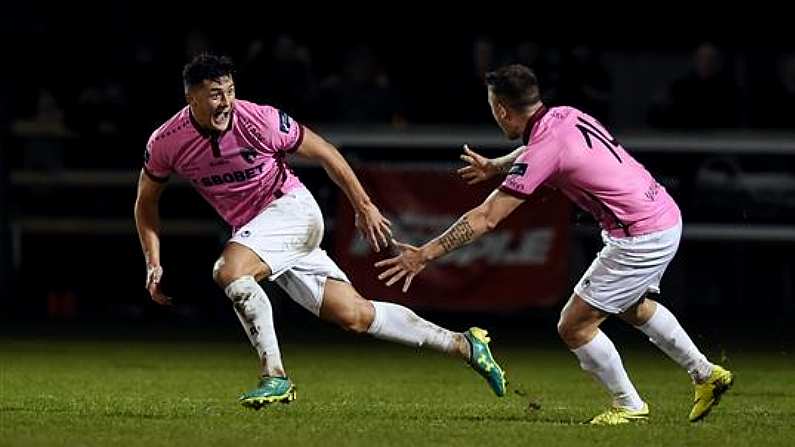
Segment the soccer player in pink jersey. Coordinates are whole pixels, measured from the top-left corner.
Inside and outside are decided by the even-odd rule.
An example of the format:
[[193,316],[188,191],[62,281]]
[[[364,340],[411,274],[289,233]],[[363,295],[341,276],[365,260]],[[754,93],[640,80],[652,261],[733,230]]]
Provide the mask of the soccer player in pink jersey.
[[651,341],[688,372],[695,386],[695,401],[689,416],[691,422],[706,416],[733,382],[733,373],[708,361],[698,349],[670,311],[651,297],[658,295],[661,276],[677,251],[682,227],[679,208],[665,189],[618,142],[596,119],[572,107],[547,108],[542,102],[536,77],[528,67],[512,64],[487,74],[488,100],[495,120],[509,139],[523,138],[523,145],[504,157],[486,159],[465,146],[462,159],[469,164],[458,172],[470,185],[504,173],[505,181],[482,204],[466,213],[443,234],[420,247],[397,243],[401,254],[375,264],[386,269],[378,276],[390,285],[402,279],[405,293],[413,278],[432,261],[473,241],[492,230],[542,184],[557,189],[596,218],[601,226],[604,247],[582,277],[561,313],[558,334],[578,359],[582,369],[594,375],[614,398],[611,408],[589,420],[592,424],[612,425],[647,419],[650,408],[641,398],[627,375],[615,346],[599,327],[608,316],[614,315],[642,331]]
[[283,366],[268,297],[258,282],[264,279],[276,282],[293,300],[317,316],[349,330],[416,347],[424,346],[464,359],[481,375],[499,397],[505,394],[505,375],[490,353],[486,331],[474,327],[463,333],[452,332],[418,317],[414,312],[397,304],[366,300],[358,294],[344,273],[319,246],[324,232],[324,221],[317,203],[286,163],[286,156],[291,153],[318,162],[346,195],[355,211],[356,225],[375,251],[388,245],[391,225],[369,198],[348,163],[332,145],[276,108],[236,99],[232,62],[228,58],[204,54],[193,59],[182,71],[187,105],[155,131],[150,138],[145,153],[145,163],[139,177],[135,216],[147,269],[146,287],[154,301],[165,306],[173,302],[160,288],[163,271],[160,261],[160,248],[158,200],[170,175],[176,174],[188,180],[232,227],[232,235],[214,266],[213,276],[217,284],[224,290],[260,359],[262,376],[257,388],[240,396],[242,405],[258,409],[273,402],[289,402],[295,398],[295,388]]

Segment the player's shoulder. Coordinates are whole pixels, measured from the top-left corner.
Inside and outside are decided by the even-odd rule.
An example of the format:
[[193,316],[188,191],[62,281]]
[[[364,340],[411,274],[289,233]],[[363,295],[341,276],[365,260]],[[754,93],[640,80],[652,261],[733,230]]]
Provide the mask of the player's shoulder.
[[153,132],[150,137],[147,145],[149,148],[160,147],[166,147],[177,142],[182,137],[184,137],[185,133],[191,131],[191,127],[189,107],[186,106],[166,121]]
[[262,119],[267,117],[272,114],[278,113],[278,110],[273,106],[266,104],[262,104],[236,98],[234,107],[236,113],[240,116],[251,119]]
[[269,106],[245,100],[239,99],[235,99],[234,104],[235,112],[241,115],[246,115],[248,116],[257,114],[262,113],[263,109]]
[[235,110],[243,126],[251,131],[257,131],[274,132],[279,130],[285,133],[288,132],[292,124],[292,119],[283,111],[274,106],[266,104],[258,104],[253,102],[242,100],[235,100]]
[[565,129],[567,128],[566,124],[571,122],[571,120],[579,111],[573,107],[565,106],[555,106],[549,108],[544,111],[542,116],[538,119],[538,123],[531,139],[530,144],[536,146],[554,144],[558,139],[566,137]]
[[599,123],[597,120],[578,108],[570,106],[557,106],[549,109],[543,120],[542,124],[550,133],[559,138],[566,139],[577,133],[577,127],[584,125],[593,125],[589,123]]
[[576,118],[578,116],[583,115],[583,111],[571,106],[554,106],[556,107],[551,107],[545,117],[547,122],[553,125],[561,124]]
[[236,99],[234,104],[234,110],[236,117],[244,127],[248,127],[255,126],[260,127],[267,124],[267,120],[270,106],[239,99]]
[[557,107],[550,108],[547,117],[556,123],[583,122],[598,123],[601,125],[600,120],[584,111],[572,106],[555,106]]

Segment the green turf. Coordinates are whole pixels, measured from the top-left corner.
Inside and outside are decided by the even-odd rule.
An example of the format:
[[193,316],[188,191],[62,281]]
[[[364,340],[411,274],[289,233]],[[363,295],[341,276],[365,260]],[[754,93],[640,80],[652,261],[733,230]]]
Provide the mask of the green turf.
[[634,349],[624,352],[625,365],[652,409],[652,420],[646,424],[620,427],[590,427],[577,424],[607,405],[606,395],[577,366],[574,357],[562,348],[524,349],[494,345],[494,352],[507,369],[512,388],[521,385],[526,396],[512,394],[502,399],[495,398],[480,377],[463,365],[444,356],[368,340],[344,339],[347,344],[286,344],[283,348],[286,364],[298,388],[298,400],[290,405],[281,404],[256,412],[238,406],[237,395],[256,383],[254,355],[245,343],[212,343],[24,339],[0,338],[0,445],[85,445],[144,446],[167,445],[369,445],[465,445],[680,446],[729,446],[792,445],[795,432],[795,360],[785,353],[732,353],[725,364],[737,372],[737,385],[703,423],[687,423],[692,390],[686,375],[656,351]]

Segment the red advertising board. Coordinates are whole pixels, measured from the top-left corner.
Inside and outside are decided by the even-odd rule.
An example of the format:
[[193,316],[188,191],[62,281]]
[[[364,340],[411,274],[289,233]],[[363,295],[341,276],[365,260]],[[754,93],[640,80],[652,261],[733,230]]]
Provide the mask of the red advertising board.
[[[566,296],[569,212],[569,202],[559,194],[539,190],[537,198],[532,198],[520,207],[496,229],[479,240],[437,260],[415,278],[407,294],[402,293],[399,284],[388,288],[377,279],[378,270],[372,265],[391,254],[373,252],[355,229],[352,209],[344,198],[339,202],[337,225],[334,231],[335,259],[361,293],[368,298],[398,302],[417,308],[451,311],[471,311],[503,313],[526,308],[552,306]],[[498,184],[492,183],[486,186],[468,186],[449,169],[411,166],[394,167],[377,165],[358,168],[356,172],[374,202],[393,224],[394,237],[399,241],[419,245],[440,234],[462,214],[482,202]]]

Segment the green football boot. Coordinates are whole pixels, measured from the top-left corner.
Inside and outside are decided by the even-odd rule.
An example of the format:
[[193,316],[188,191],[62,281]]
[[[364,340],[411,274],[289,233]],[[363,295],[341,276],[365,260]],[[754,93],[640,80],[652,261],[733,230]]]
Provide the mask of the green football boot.
[[469,363],[472,368],[486,380],[493,391],[499,398],[505,395],[507,384],[504,371],[493,357],[490,351],[489,346],[490,339],[486,330],[474,327],[463,333],[470,346],[470,358]]
[[240,397],[240,403],[246,407],[258,410],[263,407],[276,402],[288,403],[296,399],[296,388],[292,382],[286,377],[262,377],[257,388],[247,392]]

